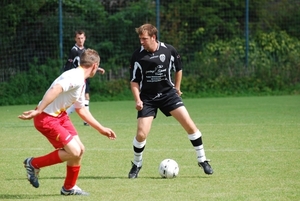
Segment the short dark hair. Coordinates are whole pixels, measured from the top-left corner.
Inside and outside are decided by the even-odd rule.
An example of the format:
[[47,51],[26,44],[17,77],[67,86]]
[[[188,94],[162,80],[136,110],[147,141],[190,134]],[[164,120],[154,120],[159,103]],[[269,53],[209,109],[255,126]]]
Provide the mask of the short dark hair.
[[85,32],[82,30],[76,30],[75,33],[74,37],[76,37],[77,34],[80,35],[84,34],[85,36]]
[[136,33],[140,35],[144,33],[145,32],[147,32],[150,37],[151,37],[155,35],[157,39],[157,35],[158,31],[156,27],[154,25],[150,24],[142,24],[144,25],[139,26],[141,27],[135,28]]

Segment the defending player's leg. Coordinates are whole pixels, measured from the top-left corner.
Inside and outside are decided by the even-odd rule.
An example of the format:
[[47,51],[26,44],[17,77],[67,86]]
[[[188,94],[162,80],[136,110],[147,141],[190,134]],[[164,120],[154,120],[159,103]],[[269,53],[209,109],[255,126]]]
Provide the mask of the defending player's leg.
[[145,140],[142,142],[138,142],[135,137],[133,141],[133,144],[134,158],[132,162],[132,167],[130,171],[129,170],[128,178],[137,178],[139,172],[142,167],[142,161],[143,163],[142,157],[143,151],[145,147],[146,143],[146,140]]
[[[130,171],[129,172],[128,177],[131,178],[137,178],[139,172],[142,167],[142,163],[143,161],[142,156],[146,143],[146,139],[149,132],[150,131],[153,119],[154,119],[155,114],[154,112],[152,116],[143,117],[143,114],[140,112],[138,112],[138,116],[137,133],[133,140],[133,146],[134,158],[132,162],[132,166]],[[144,111],[148,112],[148,110],[144,107],[142,111]]]
[[59,150],[56,150],[46,155],[37,157],[33,157],[25,159],[24,164],[25,169],[26,167],[27,177],[28,181],[36,188],[38,188],[39,187],[38,176],[41,167],[42,168],[48,166],[49,166],[63,162],[59,157],[58,154]]
[[76,185],[74,186],[70,189],[66,190],[68,189],[65,189],[64,185],[61,190],[61,195],[69,196],[70,195],[79,195],[86,196],[90,194],[84,191]]
[[61,190],[61,195],[83,195],[88,194],[80,189],[76,185],[76,184],[80,170],[80,166],[68,166],[67,164],[66,169],[66,176],[64,184]]
[[37,188],[39,187],[38,176],[38,175],[40,171],[40,169],[38,168],[33,167],[32,163],[31,162],[33,158],[32,157],[30,158],[25,159],[23,163],[25,168],[26,168],[27,177],[28,181],[32,184],[33,187]]

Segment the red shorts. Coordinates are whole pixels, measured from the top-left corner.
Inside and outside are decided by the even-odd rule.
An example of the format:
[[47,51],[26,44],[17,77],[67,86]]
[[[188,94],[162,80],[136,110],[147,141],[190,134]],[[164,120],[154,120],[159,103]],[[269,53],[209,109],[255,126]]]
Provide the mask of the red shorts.
[[34,124],[35,128],[45,136],[53,146],[53,147],[57,149],[62,148],[70,142],[73,138],[73,136],[77,135],[77,132],[69,117],[66,112],[64,112],[57,117],[54,117],[43,112],[39,115],[37,115],[34,119]]

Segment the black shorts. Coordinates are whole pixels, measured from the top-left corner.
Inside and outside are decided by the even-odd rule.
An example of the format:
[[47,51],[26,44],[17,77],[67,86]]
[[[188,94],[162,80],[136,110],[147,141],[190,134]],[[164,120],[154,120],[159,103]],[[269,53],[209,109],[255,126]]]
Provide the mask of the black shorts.
[[171,116],[170,111],[172,111],[177,108],[178,108],[185,105],[184,104],[180,96],[177,94],[175,89],[167,93],[160,93],[156,95],[142,94],[140,94],[140,97],[143,102],[143,109],[140,111],[138,111],[137,118],[142,117],[144,117],[153,116],[155,119],[157,114],[158,109],[167,116]]
[[86,80],[86,84],[85,93],[89,93],[90,91],[90,80],[88,77]]

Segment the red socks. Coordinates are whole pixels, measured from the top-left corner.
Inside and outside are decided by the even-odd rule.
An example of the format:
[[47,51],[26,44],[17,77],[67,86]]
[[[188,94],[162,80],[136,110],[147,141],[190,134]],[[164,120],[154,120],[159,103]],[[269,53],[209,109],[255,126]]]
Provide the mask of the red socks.
[[67,171],[65,180],[64,184],[64,188],[67,190],[70,190],[72,188],[76,185],[76,181],[77,181],[80,169],[80,166],[67,166]]
[[[58,155],[59,150],[56,150],[46,155],[39,157],[33,158],[31,162],[32,166],[37,169],[48,166],[64,162],[59,158],[59,153]],[[74,187],[76,184],[78,177],[80,169],[80,166],[66,166],[66,176],[64,184],[64,188],[67,190],[68,190]]]
[[59,157],[58,152],[60,150],[56,150],[46,155],[39,157],[33,158],[31,162],[31,163],[33,167],[38,169],[44,167],[49,166],[63,162]]

